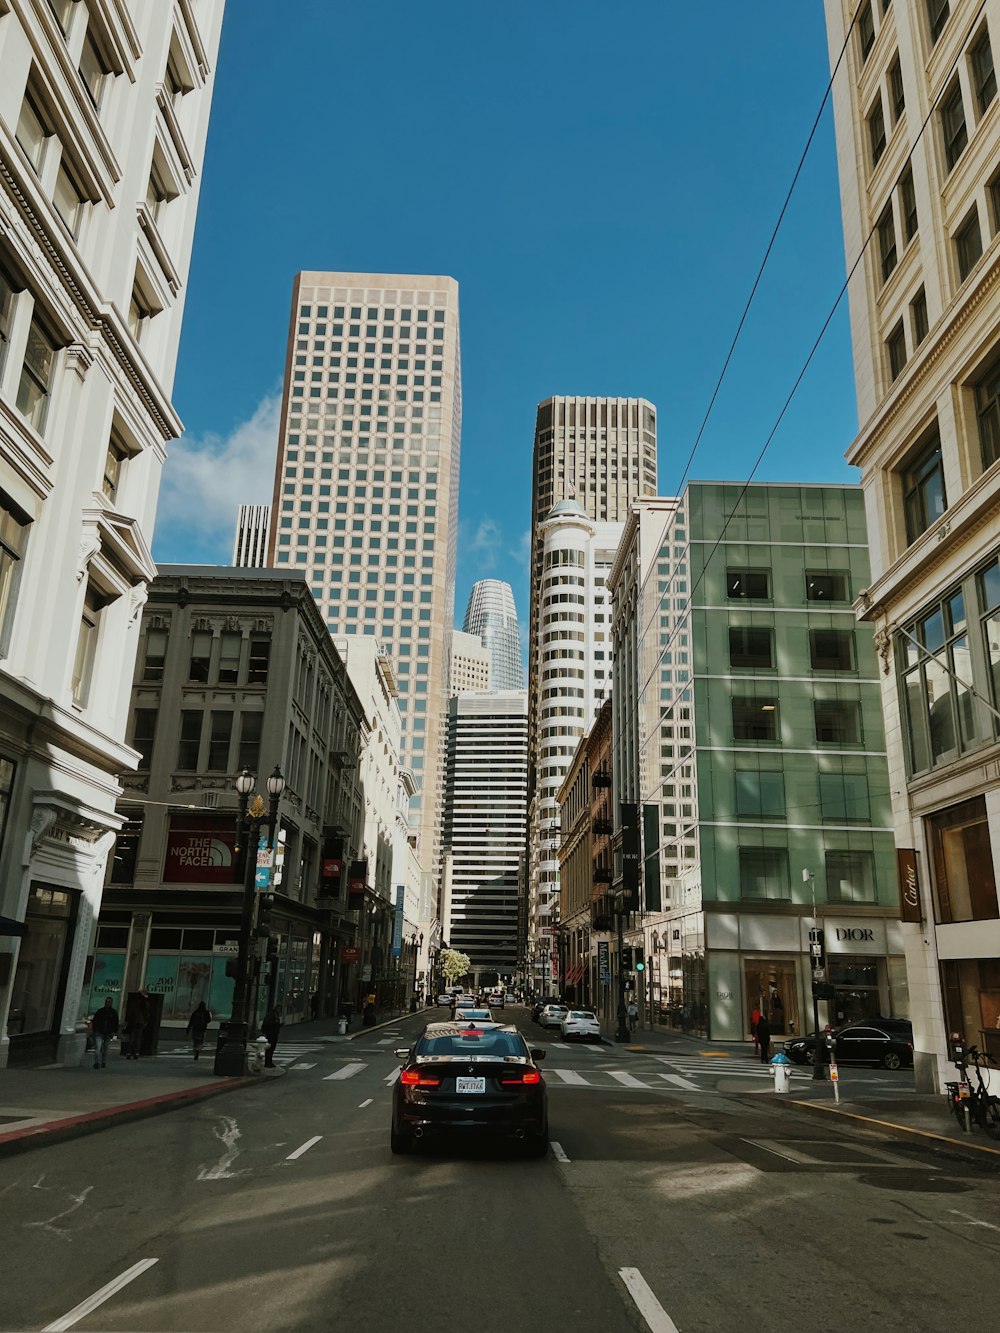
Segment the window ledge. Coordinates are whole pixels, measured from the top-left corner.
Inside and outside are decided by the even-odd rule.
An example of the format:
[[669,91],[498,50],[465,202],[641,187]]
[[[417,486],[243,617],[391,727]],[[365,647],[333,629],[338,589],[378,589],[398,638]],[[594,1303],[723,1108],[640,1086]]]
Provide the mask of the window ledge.
[[[9,466],[19,478],[24,486],[28,487],[34,495],[43,500],[50,494],[54,483],[51,474],[54,459],[48,452],[42,438],[7,400],[0,398],[0,460]],[[24,504],[23,495],[19,500],[25,508],[30,510],[32,506]]]
[[140,227],[159,266],[167,282],[171,295],[177,297],[182,284],[180,276],[173,264],[155,220],[146,203],[142,202],[137,207],[137,214]]

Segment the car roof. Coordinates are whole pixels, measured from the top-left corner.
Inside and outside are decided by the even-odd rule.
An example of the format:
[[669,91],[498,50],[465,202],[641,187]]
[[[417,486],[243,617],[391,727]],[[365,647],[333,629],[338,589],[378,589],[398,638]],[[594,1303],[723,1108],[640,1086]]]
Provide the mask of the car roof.
[[[466,1024],[453,1022],[435,1022],[427,1024],[420,1036],[435,1036],[454,1035],[468,1030]],[[492,1023],[488,1026],[490,1031],[499,1031],[520,1035],[515,1025]]]

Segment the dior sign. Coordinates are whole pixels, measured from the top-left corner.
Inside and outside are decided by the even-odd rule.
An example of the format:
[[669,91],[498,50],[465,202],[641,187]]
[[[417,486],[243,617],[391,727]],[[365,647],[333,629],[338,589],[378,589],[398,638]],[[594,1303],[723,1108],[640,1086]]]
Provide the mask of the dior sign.
[[916,850],[897,848],[897,868],[900,898],[900,919],[905,922],[922,923],[922,914],[917,869]]

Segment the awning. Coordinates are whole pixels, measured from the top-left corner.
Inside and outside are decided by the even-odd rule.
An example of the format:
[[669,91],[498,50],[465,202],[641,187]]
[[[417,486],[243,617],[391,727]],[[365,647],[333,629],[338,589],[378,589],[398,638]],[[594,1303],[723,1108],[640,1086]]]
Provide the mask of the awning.
[[27,928],[26,924],[0,915],[0,936],[18,937],[22,937],[27,933]]
[[571,965],[567,972],[565,979],[565,984],[577,984],[581,978],[584,970],[584,963],[581,961]]

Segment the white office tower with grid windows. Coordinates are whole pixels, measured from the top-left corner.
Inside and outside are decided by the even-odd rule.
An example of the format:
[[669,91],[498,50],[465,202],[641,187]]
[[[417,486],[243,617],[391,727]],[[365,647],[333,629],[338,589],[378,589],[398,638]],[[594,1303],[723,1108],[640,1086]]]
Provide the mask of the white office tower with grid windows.
[[238,511],[232,563],[235,567],[262,568],[267,566],[267,545],[270,515],[270,506],[261,504],[241,504]]
[[156,574],[149,550],[161,471],[169,443],[183,431],[171,401],[224,2],[126,4],[121,0],[1,0],[0,5],[0,887],[0,1063],[77,1062],[85,1042],[76,1029],[109,852],[123,820],[115,811],[121,775],[135,769],[137,754],[125,744],[133,669],[146,584]]
[[492,657],[479,636],[456,630],[452,634],[449,696],[467,692],[485,692],[491,688]]
[[[558,920],[559,814],[556,798],[579,737],[588,729],[610,683],[610,616],[602,583],[633,501],[656,496],[657,476],[656,409],[645,399],[558,396],[538,405],[534,437],[528,663],[528,765],[529,836],[525,889],[528,899],[522,918],[527,924],[528,942],[536,940],[539,928],[551,929]],[[563,527],[574,533],[570,546],[546,548]],[[574,557],[564,570],[559,558],[564,549]]]
[[442,931],[449,944],[470,956],[476,985],[492,985],[500,976],[512,980],[517,967],[518,889],[520,859],[524,852],[527,755],[527,702],[525,690],[459,694],[449,700],[444,835],[450,867],[449,886]]
[[524,676],[520,632],[512,589],[509,583],[492,579],[478,580],[473,586],[467,606],[463,628],[466,633],[478,636],[489,653],[491,660],[491,687],[498,690],[519,690],[524,688]]
[[461,389],[458,284],[449,277],[302,271],[294,283],[268,555],[270,564],[303,569],[332,634],[375,636],[395,665],[402,725],[402,765],[412,771],[418,789],[410,807],[419,860],[435,874],[439,863],[448,664],[454,611],[461,421]]
[[831,64],[845,51],[833,87],[847,268],[851,269],[850,306],[860,430],[846,457],[861,470],[869,527],[872,584],[856,590],[858,614],[872,627],[882,660],[882,696],[890,774],[917,1087],[934,1091],[955,1074],[947,1054],[947,1032],[961,1031],[969,1042],[1000,1056],[1000,781],[1000,318],[1000,112],[993,58],[1000,43],[1000,0],[825,1]]

